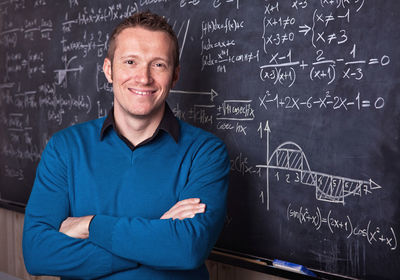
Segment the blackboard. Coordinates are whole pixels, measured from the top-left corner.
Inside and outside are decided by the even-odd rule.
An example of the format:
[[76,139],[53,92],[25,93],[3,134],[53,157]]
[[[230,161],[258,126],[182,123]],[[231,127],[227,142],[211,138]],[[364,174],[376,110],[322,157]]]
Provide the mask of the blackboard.
[[168,102],[177,117],[214,133],[226,142],[231,160],[231,175],[226,222],[216,248],[226,252],[264,259],[281,259],[305,265],[312,269],[350,277],[366,279],[398,279],[400,275],[400,138],[400,31],[400,2],[396,0],[322,0],[318,1],[296,0],[279,1],[197,0],[84,1],[80,0],[5,0],[0,2],[0,175],[0,200],[2,206],[22,210],[29,196],[40,154],[53,133],[70,125],[106,115],[112,104],[112,89],[104,77],[101,68],[111,30],[123,18],[135,12],[149,9],[166,17],[177,32],[180,45],[182,70],[180,80],[170,94]]

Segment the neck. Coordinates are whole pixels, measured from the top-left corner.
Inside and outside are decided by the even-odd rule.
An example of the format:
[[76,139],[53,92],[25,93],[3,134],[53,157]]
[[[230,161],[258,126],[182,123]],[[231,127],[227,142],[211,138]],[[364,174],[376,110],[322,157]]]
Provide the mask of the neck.
[[114,111],[114,115],[115,123],[119,132],[131,142],[135,146],[139,144],[149,138],[153,136],[161,121],[164,114],[165,107],[156,115],[150,118],[146,117],[136,116],[129,115],[131,116],[127,117],[115,110]]

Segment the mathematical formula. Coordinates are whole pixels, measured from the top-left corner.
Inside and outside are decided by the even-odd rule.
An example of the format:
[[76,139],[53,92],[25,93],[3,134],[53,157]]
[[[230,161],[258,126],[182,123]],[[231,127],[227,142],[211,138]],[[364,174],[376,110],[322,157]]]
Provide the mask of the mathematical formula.
[[321,227],[327,227],[332,234],[343,234],[347,239],[352,238],[361,238],[366,240],[371,245],[382,245],[391,250],[397,250],[397,239],[395,231],[392,227],[385,227],[377,223],[370,220],[362,223],[355,221],[348,215],[344,218],[337,216],[331,209],[325,213],[318,206],[314,209],[310,208],[311,207],[295,206],[289,204],[287,208],[287,221],[295,221],[306,226],[308,225],[312,227],[317,231],[321,231]]

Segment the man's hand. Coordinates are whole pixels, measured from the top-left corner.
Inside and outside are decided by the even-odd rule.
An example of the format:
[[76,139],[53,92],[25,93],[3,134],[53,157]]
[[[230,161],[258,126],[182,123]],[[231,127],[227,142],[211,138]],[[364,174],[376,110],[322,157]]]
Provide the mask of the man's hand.
[[71,237],[76,238],[85,239],[89,237],[89,226],[90,222],[93,217],[93,215],[89,216],[79,217],[69,217],[65,220],[62,223],[60,227],[59,232],[61,232]]
[[[171,208],[165,213],[164,213],[160,219],[177,219],[182,220],[188,218],[193,218],[197,214],[205,212],[206,205],[200,202],[200,198],[190,198],[178,202]],[[80,217],[69,217],[65,220],[61,224],[59,231],[73,238],[85,239],[89,237],[89,225],[93,215],[88,216]]]
[[169,218],[182,220],[188,218],[193,218],[196,214],[205,212],[206,205],[202,203],[200,203],[200,199],[198,198],[189,198],[191,199],[186,199],[178,202],[171,208],[165,213],[163,215],[160,219],[171,219]]

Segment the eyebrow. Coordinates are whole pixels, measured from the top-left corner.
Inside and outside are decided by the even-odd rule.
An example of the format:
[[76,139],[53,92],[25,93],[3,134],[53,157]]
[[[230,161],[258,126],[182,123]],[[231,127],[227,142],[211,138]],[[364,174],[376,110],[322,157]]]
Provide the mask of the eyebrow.
[[134,55],[126,55],[118,57],[121,59],[121,60],[131,58],[137,58],[140,56]]
[[[129,55],[125,55],[120,57],[121,60],[132,58],[136,59],[141,57],[138,55],[133,54]],[[150,61],[155,61],[160,60],[165,61],[165,62],[170,64],[171,62],[172,61],[168,58],[160,57],[155,57]]]

